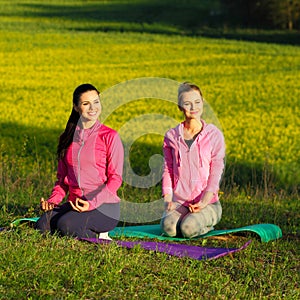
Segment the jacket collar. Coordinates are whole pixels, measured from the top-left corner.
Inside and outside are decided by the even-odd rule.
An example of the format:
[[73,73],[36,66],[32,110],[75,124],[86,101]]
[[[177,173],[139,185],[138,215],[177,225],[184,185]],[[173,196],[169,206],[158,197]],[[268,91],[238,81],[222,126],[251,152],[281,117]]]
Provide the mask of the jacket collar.
[[80,125],[81,124],[77,124],[76,129],[74,135],[74,139],[72,140],[79,142],[77,141],[81,142],[87,140],[87,139],[93,132],[97,132],[100,128],[102,124],[101,124],[98,119],[93,126],[87,129],[83,129]]
[[[183,141],[184,137],[183,136],[184,121],[182,122],[175,127],[175,130],[177,138],[180,139],[180,137]],[[202,129],[201,131],[196,139],[197,141],[198,137],[204,136],[207,130],[207,124],[202,118],[201,120],[202,125]]]

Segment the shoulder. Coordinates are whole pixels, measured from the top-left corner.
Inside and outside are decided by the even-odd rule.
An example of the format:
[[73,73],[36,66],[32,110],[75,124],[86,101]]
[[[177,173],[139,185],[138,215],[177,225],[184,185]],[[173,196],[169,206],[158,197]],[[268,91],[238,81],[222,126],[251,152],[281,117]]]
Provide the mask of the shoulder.
[[222,138],[223,138],[223,134],[221,130],[216,126],[215,125],[210,123],[211,124],[207,124],[205,123],[203,130],[206,135],[211,136],[216,136]]
[[98,139],[104,142],[107,146],[111,146],[116,144],[119,145],[122,143],[119,135],[117,131],[103,124],[102,123],[100,127],[99,125],[98,134]]
[[165,138],[170,139],[168,140],[172,140],[178,138],[180,134],[180,129],[181,123],[179,124],[175,127],[168,130],[165,134]]
[[99,136],[110,137],[114,137],[119,136],[118,132],[115,130],[103,124],[101,124],[101,126],[99,128],[98,132]]

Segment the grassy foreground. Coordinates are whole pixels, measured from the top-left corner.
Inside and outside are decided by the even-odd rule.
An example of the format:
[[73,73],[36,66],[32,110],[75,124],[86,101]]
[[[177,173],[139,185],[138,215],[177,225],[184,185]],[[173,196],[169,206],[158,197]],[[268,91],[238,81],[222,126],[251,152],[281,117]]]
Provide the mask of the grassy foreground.
[[[83,82],[93,82],[102,92],[120,82],[141,77],[169,78],[178,81],[189,80],[199,84],[222,126],[227,145],[226,170],[221,191],[223,217],[217,228],[229,228],[259,223],[275,223],[283,230],[283,239],[262,244],[256,236],[228,236],[226,240],[203,239],[192,243],[200,246],[239,247],[251,238],[252,242],[244,251],[216,260],[199,262],[191,259],[180,259],[163,254],[144,251],[138,247],[128,250],[113,245],[100,247],[70,239],[53,236],[43,237],[30,227],[22,226],[12,231],[0,232],[1,265],[0,270],[0,299],[231,299],[300,299],[299,274],[299,216],[299,145],[300,49],[295,46],[184,36],[195,30],[185,19],[175,26],[175,14],[160,13],[165,22],[143,20],[150,8],[153,16],[162,9],[155,0],[151,5],[145,1],[40,1],[0,1],[1,14],[0,25],[0,100],[2,107],[0,118],[0,227],[9,227],[10,222],[19,217],[39,215],[38,202],[40,197],[49,195],[54,181],[56,168],[55,151],[58,136],[65,124],[71,108],[71,95],[74,87]],[[114,111],[106,121],[108,125],[118,129],[135,117],[146,113],[159,114],[180,120],[180,114],[158,99],[140,99]],[[149,172],[148,161],[152,154],[161,152],[162,136],[148,136],[138,138],[130,154],[134,170],[141,176]],[[120,190],[122,197],[133,202],[150,202],[160,197],[160,184],[145,189],[138,189],[124,184]],[[208,12],[208,0],[197,6],[197,12]],[[109,105],[103,102],[104,110],[110,110]],[[182,2],[174,1],[177,7]]]
[[[255,239],[245,250],[234,255],[215,260],[201,262],[189,259],[180,259],[157,253],[144,251],[138,247],[129,250],[112,245],[100,247],[66,238],[49,237],[43,238],[33,230],[24,229],[13,232],[8,232],[0,238],[2,259],[1,270],[1,280],[0,291],[3,299],[189,299],[299,299],[299,256],[297,244],[287,240],[283,240],[262,244]],[[212,240],[204,240],[198,243],[208,246],[233,246],[240,245],[246,240],[238,237],[237,239],[220,242]]]

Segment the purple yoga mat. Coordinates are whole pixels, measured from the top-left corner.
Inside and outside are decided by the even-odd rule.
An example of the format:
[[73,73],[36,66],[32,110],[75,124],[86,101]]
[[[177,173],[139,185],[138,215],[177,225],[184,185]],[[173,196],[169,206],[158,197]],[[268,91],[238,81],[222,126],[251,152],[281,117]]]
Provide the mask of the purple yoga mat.
[[173,256],[182,257],[187,257],[198,260],[215,259],[241,250],[246,248],[251,242],[251,240],[246,243],[240,248],[218,248],[202,247],[190,245],[183,244],[165,243],[159,242],[137,241],[114,241],[106,240],[95,238],[83,238],[79,240],[87,241],[91,243],[102,244],[106,244],[115,243],[120,246],[128,248],[132,248],[136,245],[140,245],[143,249],[166,253]]

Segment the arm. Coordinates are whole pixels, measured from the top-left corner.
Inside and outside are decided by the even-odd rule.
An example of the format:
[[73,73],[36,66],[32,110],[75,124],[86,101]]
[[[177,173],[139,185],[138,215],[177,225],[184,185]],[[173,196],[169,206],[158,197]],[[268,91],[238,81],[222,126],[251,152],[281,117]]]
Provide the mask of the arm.
[[164,162],[164,166],[162,178],[162,192],[164,200],[165,206],[166,211],[172,210],[173,185],[172,183],[173,181],[173,158],[172,149],[169,143],[170,143],[168,139],[165,136],[163,146]]
[[48,198],[47,202],[55,205],[59,204],[63,199],[67,193],[69,189],[68,187],[64,182],[64,180],[67,174],[67,167],[62,159],[58,161],[57,176],[57,181],[56,181],[51,193],[50,197]]
[[224,138],[222,133],[218,129],[218,131],[214,133],[211,143],[212,143],[212,153],[210,165],[210,171],[207,186],[203,193],[202,199],[198,203],[189,205],[190,212],[197,212],[206,207],[211,201],[218,192],[221,178],[224,168],[225,146]]
[[225,144],[223,134],[218,129],[217,131],[213,136],[211,140],[212,146],[212,152],[210,166],[210,173],[208,179],[207,186],[205,191],[209,191],[214,193],[215,194],[218,192],[220,183],[224,168],[225,148]]
[[98,207],[105,202],[106,203],[116,203],[120,201],[117,195],[117,191],[122,183],[122,177],[124,156],[124,152],[122,143],[119,136],[116,132],[115,134],[111,136],[107,146],[107,182],[100,187],[99,191],[96,196],[92,199],[87,202],[89,202],[89,206],[87,210],[92,210]]
[[172,149],[170,145],[170,142],[165,136],[163,146],[164,162],[164,166],[162,178],[162,194],[164,195],[171,194],[172,196],[173,190],[173,183],[172,185],[173,179],[173,160]]

